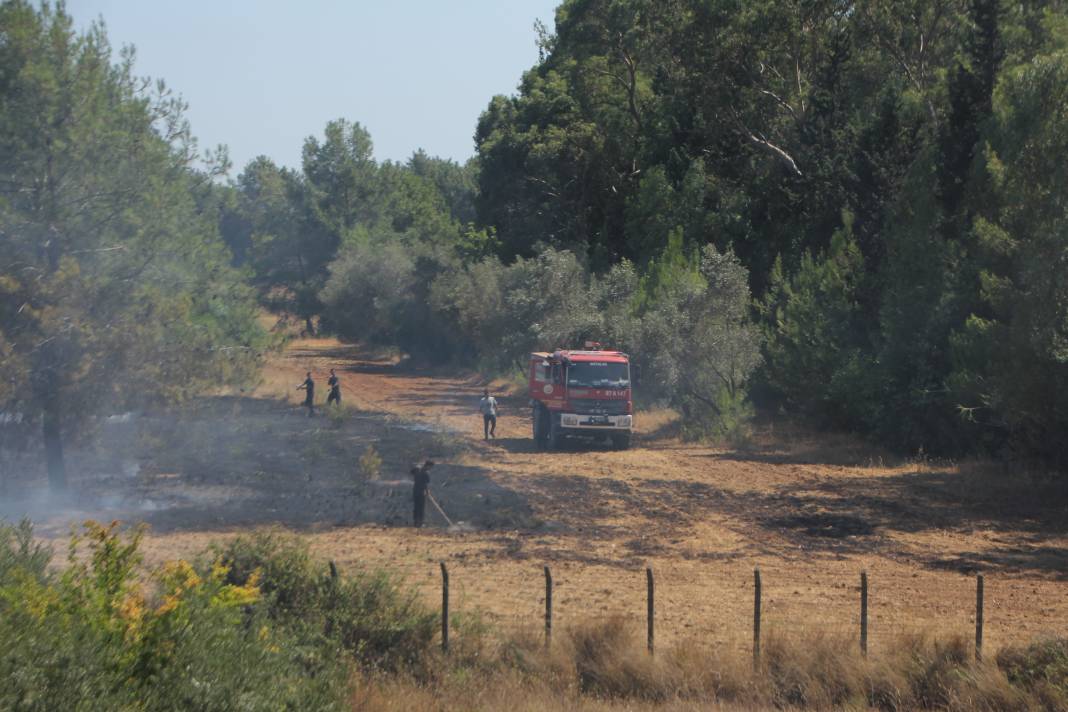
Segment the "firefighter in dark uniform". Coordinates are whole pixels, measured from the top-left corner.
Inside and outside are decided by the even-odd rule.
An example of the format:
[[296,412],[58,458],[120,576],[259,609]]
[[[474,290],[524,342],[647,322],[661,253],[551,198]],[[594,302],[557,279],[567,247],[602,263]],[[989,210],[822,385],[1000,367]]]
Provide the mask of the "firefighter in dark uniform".
[[296,388],[299,390],[305,390],[306,392],[305,400],[303,405],[308,408],[308,414],[310,418],[314,413],[314,395],[315,385],[310,371],[306,373],[306,378],[302,384]]
[[330,369],[330,376],[328,380],[329,391],[327,401],[327,406],[334,402],[340,407],[341,401],[340,383],[334,369]]
[[429,472],[435,463],[428,459],[420,466],[416,465],[411,468],[411,473],[414,479],[413,488],[413,523],[416,528],[422,527],[424,520],[426,499],[428,492],[430,477]]

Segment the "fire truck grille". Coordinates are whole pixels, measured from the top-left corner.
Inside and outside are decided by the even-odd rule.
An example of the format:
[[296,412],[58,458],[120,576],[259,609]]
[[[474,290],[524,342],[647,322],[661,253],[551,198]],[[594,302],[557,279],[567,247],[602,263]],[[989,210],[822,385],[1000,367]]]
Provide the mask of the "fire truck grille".
[[621,415],[626,413],[627,402],[622,400],[571,399],[572,411],[577,414],[606,415]]

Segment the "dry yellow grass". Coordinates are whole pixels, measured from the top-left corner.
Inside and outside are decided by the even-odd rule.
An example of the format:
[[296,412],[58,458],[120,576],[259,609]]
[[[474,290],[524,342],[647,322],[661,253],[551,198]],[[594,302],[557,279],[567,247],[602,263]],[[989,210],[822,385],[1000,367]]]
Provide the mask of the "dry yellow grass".
[[900,710],[929,709],[953,711],[1060,710],[1068,703],[1062,678],[1058,688],[1045,683],[1013,685],[996,662],[972,663],[970,647],[960,638],[937,640],[921,636],[904,636],[895,640],[884,658],[868,661],[847,641],[822,635],[802,641],[769,638],[761,665],[755,670],[749,659],[720,650],[707,650],[694,640],[650,656],[642,647],[635,630],[620,618],[575,627],[547,652],[536,635],[520,635],[497,641],[491,652],[485,646],[436,661],[422,674],[406,676],[360,676],[356,682],[352,708],[369,712],[452,710],[561,711],[565,710],[677,712],[713,709],[740,710],[795,709],[802,710]]

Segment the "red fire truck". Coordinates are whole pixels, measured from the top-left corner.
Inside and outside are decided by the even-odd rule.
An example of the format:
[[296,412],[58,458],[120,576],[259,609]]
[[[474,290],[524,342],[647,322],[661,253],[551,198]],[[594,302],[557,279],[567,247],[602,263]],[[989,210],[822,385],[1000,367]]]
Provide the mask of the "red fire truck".
[[588,342],[584,350],[557,350],[531,353],[529,371],[529,391],[532,409],[533,437],[538,448],[557,449],[565,437],[609,437],[616,449],[626,449],[630,445],[633,422],[633,412],[630,365],[627,354],[617,351],[603,350],[599,344]]

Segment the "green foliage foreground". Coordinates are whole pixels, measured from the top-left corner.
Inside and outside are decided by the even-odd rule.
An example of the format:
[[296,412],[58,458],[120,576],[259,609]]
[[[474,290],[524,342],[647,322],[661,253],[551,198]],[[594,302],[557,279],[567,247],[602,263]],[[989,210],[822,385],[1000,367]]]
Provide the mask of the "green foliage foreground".
[[312,562],[305,547],[295,540],[268,535],[237,539],[198,562],[173,561],[143,577],[139,550],[140,534],[90,522],[72,540],[66,566],[60,574],[49,570],[50,551],[34,543],[30,526],[0,527],[0,710],[274,710],[341,709],[354,667],[381,668],[413,663],[425,654],[437,629],[436,616],[420,607],[391,580],[378,574],[339,579]]

